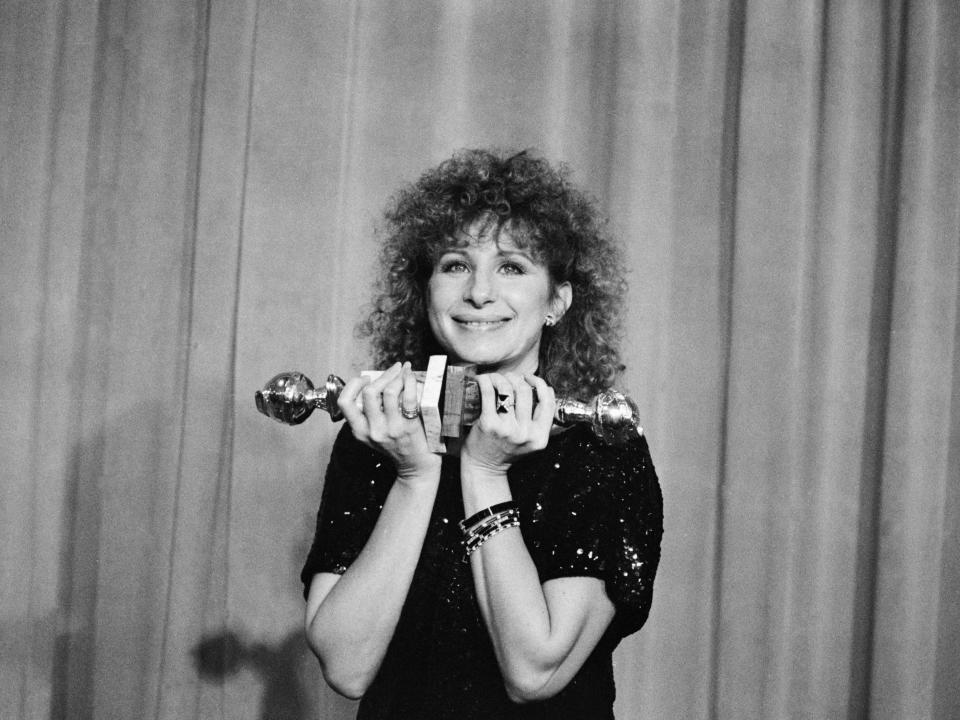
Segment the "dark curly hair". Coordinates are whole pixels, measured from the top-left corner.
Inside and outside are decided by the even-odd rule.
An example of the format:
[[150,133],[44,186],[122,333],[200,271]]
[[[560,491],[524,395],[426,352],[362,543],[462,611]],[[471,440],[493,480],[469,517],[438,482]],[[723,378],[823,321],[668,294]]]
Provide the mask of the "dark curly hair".
[[463,243],[461,230],[480,217],[511,231],[512,239],[546,266],[554,285],[569,281],[573,290],[572,305],[556,325],[544,328],[540,346],[539,373],[560,395],[586,399],[616,383],[623,369],[618,348],[621,327],[619,313],[626,288],[619,249],[608,235],[592,201],[570,185],[566,167],[554,168],[545,160],[525,151],[507,156],[487,150],[463,150],[422,175],[417,182],[400,190],[386,212],[387,232],[380,254],[381,274],[370,314],[358,327],[358,336],[369,339],[378,367],[409,359],[415,367],[424,367],[430,354],[443,354],[430,329],[427,312],[426,286],[439,256],[453,245]]

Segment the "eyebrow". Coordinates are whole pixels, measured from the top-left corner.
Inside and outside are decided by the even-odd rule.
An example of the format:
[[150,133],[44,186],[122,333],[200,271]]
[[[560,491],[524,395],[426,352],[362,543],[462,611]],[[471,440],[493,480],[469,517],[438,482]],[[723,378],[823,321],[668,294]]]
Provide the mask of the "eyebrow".
[[[505,257],[509,257],[518,256],[535,263],[534,257],[523,249],[504,249],[498,245],[498,255]],[[439,257],[449,254],[454,254],[464,256],[470,256],[466,247],[449,247],[440,252]]]

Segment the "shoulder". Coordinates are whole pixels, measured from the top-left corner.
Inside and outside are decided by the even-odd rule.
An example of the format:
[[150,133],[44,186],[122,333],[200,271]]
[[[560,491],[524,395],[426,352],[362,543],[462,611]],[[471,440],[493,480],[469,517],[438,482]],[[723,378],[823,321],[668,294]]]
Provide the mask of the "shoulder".
[[526,459],[515,468],[515,486],[521,506],[528,505],[533,519],[542,520],[584,521],[588,517],[604,517],[620,508],[629,507],[655,521],[662,513],[662,500],[659,484],[646,440],[640,435],[622,444],[614,445],[597,438],[587,426],[576,426],[554,436],[545,450]]
[[554,463],[565,465],[567,478],[581,482],[626,483],[639,482],[645,479],[656,482],[656,474],[646,438],[639,434],[625,442],[620,444],[609,443],[595,436],[587,426],[576,426],[554,437],[548,448],[554,458]]
[[557,437],[547,466],[541,476],[547,481],[538,483],[535,502],[536,517],[544,519],[546,527],[560,525],[566,528],[579,527],[600,542],[623,537],[627,531],[648,535],[652,539],[662,534],[663,516],[663,500],[661,490],[646,439],[639,435],[625,443],[614,445],[597,438],[588,427],[579,426]]

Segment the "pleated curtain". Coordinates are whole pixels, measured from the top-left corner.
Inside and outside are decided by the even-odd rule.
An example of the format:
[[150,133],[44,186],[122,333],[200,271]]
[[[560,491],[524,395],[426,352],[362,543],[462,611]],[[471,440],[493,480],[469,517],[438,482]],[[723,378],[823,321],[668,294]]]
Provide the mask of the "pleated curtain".
[[618,718],[954,718],[960,715],[960,80],[960,6],[953,0],[653,0],[645,2],[192,0],[2,0],[0,17],[0,716],[6,718],[351,718],[357,707],[326,688],[302,637],[303,600],[297,575],[311,537],[324,466],[337,426],[322,417],[290,429],[257,414],[252,393],[278,371],[297,369],[317,380],[370,367],[352,330],[370,296],[381,211],[399,186],[462,147],[529,148],[570,166],[576,183],[596,197],[628,261],[624,388],[638,401],[666,502],[663,556],[649,622],[616,651]]

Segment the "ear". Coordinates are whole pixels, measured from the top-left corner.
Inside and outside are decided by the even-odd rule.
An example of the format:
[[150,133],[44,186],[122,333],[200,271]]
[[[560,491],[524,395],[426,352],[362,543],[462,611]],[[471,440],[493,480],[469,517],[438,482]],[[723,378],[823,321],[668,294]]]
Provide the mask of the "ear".
[[551,310],[556,323],[558,322],[570,307],[573,299],[573,290],[570,282],[564,282],[557,285],[554,292],[554,296],[551,302]]

